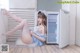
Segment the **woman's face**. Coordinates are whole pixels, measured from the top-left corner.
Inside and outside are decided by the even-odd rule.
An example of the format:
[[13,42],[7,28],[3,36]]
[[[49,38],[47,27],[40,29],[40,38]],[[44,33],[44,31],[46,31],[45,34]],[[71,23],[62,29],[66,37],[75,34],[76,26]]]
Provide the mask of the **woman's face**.
[[38,23],[41,24],[42,22],[42,17],[41,19],[42,15],[38,15]]

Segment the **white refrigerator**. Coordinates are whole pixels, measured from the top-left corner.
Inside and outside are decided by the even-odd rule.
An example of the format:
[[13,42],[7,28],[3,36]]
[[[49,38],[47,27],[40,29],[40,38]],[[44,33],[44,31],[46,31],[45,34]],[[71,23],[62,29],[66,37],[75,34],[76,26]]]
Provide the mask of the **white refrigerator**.
[[[45,13],[47,17],[47,31],[46,44],[58,44],[60,49],[61,48],[62,48],[68,45],[69,45],[69,40],[70,36],[69,38],[70,33],[69,35],[70,29],[69,31],[70,25],[70,21],[69,12],[66,11],[61,9],[60,12],[44,11],[43,12]],[[36,14],[35,19],[35,26],[37,23],[36,24],[37,20],[36,22],[37,19],[37,12],[34,14]]]

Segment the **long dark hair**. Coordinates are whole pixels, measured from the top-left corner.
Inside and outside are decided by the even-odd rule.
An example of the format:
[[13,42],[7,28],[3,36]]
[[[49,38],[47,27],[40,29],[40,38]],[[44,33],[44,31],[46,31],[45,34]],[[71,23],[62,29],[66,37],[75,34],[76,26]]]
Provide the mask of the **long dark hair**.
[[[37,17],[40,18],[42,19],[42,24],[46,26],[47,28],[47,17],[43,12],[39,11],[38,14],[39,15],[43,16],[41,17]],[[38,22],[37,25],[39,25]]]

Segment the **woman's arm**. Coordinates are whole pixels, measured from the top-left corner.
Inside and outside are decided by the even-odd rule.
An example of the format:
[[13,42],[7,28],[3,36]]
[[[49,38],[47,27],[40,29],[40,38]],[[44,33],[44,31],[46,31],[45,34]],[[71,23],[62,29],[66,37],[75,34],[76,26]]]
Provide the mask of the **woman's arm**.
[[4,15],[8,16],[13,19],[19,22],[21,22],[23,19],[15,15],[4,9],[3,8]]
[[43,42],[47,41],[45,39],[40,37],[33,32],[31,31],[32,36],[36,37],[38,39]]

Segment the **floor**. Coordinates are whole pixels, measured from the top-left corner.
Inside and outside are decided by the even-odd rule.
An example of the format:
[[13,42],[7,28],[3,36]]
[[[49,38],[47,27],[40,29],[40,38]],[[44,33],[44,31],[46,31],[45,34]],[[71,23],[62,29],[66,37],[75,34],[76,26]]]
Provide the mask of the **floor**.
[[62,49],[59,49],[58,45],[43,45],[45,46],[31,48],[23,47],[10,47],[10,52],[8,53],[80,53],[80,47],[76,46],[68,46]]

